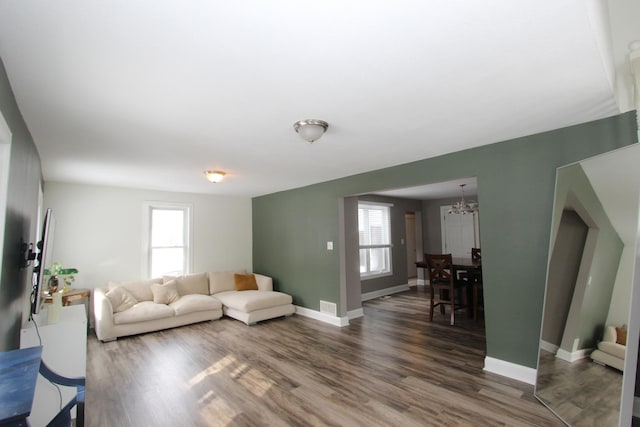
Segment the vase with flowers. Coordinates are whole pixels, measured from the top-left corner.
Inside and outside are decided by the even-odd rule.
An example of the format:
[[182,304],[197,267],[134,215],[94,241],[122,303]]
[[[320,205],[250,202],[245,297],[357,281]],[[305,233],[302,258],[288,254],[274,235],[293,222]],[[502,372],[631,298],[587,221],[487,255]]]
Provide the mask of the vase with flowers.
[[60,284],[60,280],[62,280],[63,288],[62,292],[65,293],[69,291],[72,285],[75,280],[75,276],[78,272],[78,270],[74,268],[63,268],[62,264],[58,262],[52,263],[51,270],[45,270],[45,274],[49,275],[50,277],[48,281],[48,290],[50,294],[57,292]]

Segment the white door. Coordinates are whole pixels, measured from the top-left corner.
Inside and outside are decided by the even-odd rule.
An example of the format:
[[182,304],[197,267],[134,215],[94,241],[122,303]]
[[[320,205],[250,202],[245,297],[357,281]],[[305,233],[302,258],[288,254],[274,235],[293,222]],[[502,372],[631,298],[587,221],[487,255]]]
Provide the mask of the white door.
[[471,257],[471,248],[475,247],[479,247],[479,238],[478,213],[470,214],[448,214],[449,206],[441,206],[441,219],[442,241],[443,253],[451,253],[453,257]]

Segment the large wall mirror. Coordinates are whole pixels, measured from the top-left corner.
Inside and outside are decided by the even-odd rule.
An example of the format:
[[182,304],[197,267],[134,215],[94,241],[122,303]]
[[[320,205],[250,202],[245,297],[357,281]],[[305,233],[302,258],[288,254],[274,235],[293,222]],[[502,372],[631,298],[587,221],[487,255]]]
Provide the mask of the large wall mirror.
[[637,318],[631,307],[633,290],[637,288],[636,247],[638,238],[640,178],[640,145],[633,145],[558,169],[551,229],[550,251],[535,395],[568,425],[597,426],[630,425],[635,381],[638,338]]

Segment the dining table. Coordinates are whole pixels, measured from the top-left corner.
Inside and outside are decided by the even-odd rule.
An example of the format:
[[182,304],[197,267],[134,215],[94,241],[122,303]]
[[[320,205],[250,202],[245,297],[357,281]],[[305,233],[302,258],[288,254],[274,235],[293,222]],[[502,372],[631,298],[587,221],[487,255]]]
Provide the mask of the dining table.
[[[452,257],[452,267],[456,272],[461,271],[466,271],[470,269],[477,269],[481,267],[481,260],[475,260],[470,256],[468,257]],[[415,263],[418,268],[425,268],[429,267],[425,261],[419,261]]]
[[[481,259],[474,259],[470,256],[466,257],[452,257],[452,263],[453,277],[457,279],[460,273],[468,273],[481,274],[481,265],[482,267]],[[469,308],[469,312],[470,316],[477,320],[478,304],[478,285],[477,283],[472,286],[472,302]],[[424,261],[419,261],[415,263],[417,268],[423,268],[425,272],[424,280],[428,280],[428,264]],[[465,296],[466,299],[469,296]]]

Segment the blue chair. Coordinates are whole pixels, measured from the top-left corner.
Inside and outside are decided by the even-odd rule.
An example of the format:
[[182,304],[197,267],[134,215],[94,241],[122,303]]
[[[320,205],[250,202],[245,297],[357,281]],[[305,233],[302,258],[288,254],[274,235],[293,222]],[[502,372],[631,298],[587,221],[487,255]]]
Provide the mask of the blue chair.
[[61,376],[49,369],[43,361],[41,361],[39,371],[42,376],[54,384],[71,387],[76,387],[77,391],[76,395],[71,399],[47,425],[47,427],[68,427],[72,425],[71,418],[71,409],[76,405],[76,418],[75,427],[84,427],[84,412],[85,390],[85,378],[69,378]]

